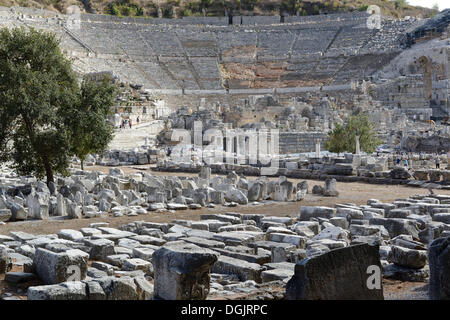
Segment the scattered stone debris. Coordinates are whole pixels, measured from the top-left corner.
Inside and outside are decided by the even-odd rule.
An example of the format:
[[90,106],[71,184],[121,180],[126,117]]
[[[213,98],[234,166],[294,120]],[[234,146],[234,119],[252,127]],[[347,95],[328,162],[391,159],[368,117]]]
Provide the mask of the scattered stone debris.
[[[31,283],[27,292],[27,299],[36,300],[80,299],[84,300],[213,299],[223,296],[245,295],[265,299],[280,299],[264,289],[264,284],[269,284],[285,291],[288,299],[383,299],[383,288],[378,286],[382,278],[413,282],[427,282],[430,278],[430,299],[439,299],[448,297],[446,278],[449,274],[446,255],[450,225],[435,218],[435,210],[450,212],[447,196],[437,194],[426,196],[415,196],[385,204],[373,198],[368,200],[366,205],[336,204],[334,208],[300,206],[298,218],[241,213],[203,214],[199,221],[175,220],[170,223],[156,223],[136,220],[116,228],[109,227],[107,223],[94,223],[80,230],[64,229],[53,235],[34,235],[22,232],[12,232],[7,236],[0,236],[0,272],[5,274],[5,280],[12,285]],[[402,218],[384,218],[397,210],[408,210],[412,212]],[[16,266],[22,266],[24,271],[10,271]],[[368,290],[367,283],[375,286],[376,290]],[[113,193],[102,192],[103,197]],[[379,278],[374,276],[379,270]]]

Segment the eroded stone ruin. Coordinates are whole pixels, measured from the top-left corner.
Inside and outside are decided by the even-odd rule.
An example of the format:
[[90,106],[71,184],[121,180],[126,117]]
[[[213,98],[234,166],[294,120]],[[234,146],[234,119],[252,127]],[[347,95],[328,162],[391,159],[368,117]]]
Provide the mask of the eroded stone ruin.
[[[367,28],[367,13],[283,17],[236,17],[207,17],[175,19],[134,19],[81,14],[80,29],[67,27],[67,16],[41,10],[21,8],[0,8],[0,27],[28,26],[56,33],[79,75],[93,78],[109,72],[121,88],[110,120],[116,128],[115,137],[105,154],[89,156],[84,163],[90,170],[78,170],[79,159],[73,159],[69,177],[59,176],[49,185],[32,177],[18,176],[6,166],[0,168],[0,274],[11,287],[26,284],[26,288],[2,293],[2,299],[58,300],[65,299],[95,300],[216,299],[226,296],[235,299],[387,299],[381,280],[429,283],[429,291],[420,298],[448,299],[450,216],[448,156],[450,149],[448,126],[450,58],[449,34],[450,10],[445,10],[431,19],[407,18],[399,20],[383,19],[380,29]],[[332,154],[323,149],[325,141],[336,123],[345,123],[349,115],[367,111],[387,149],[370,155],[356,149],[354,153]],[[308,197],[340,200],[338,181],[416,187],[419,194],[386,202],[370,198],[362,204],[336,202],[333,206],[305,205]],[[251,130],[277,130],[278,149],[275,155],[260,145],[255,149],[277,163],[270,177],[264,175],[267,163],[252,162],[248,154],[254,140],[244,135]],[[223,147],[218,155],[200,150],[211,142],[173,139],[177,129],[192,133],[200,126],[200,136],[212,129],[217,130],[216,142]],[[281,215],[214,211],[223,208],[256,208],[273,204],[297,204],[296,215]],[[29,222],[86,221],[84,228],[60,228],[56,234],[27,233]],[[367,286],[368,270],[380,271],[380,286],[371,291]],[[175,157],[183,141],[187,150],[201,151],[181,160]],[[199,218],[171,219],[169,215],[182,211],[188,214],[200,210]],[[23,231],[2,232],[2,228],[23,223]],[[136,217],[116,227],[110,227],[116,219]],[[166,215],[167,222],[153,222],[153,215]],[[408,166],[396,162],[407,157]],[[134,124],[121,127],[126,119]],[[434,168],[438,157],[441,168]],[[87,219],[105,219],[102,223]]]

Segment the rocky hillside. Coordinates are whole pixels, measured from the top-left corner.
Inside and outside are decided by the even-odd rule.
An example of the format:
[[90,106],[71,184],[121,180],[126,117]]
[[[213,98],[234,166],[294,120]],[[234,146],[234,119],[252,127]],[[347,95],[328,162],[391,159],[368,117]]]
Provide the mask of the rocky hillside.
[[291,15],[313,15],[326,13],[345,12],[358,10],[363,11],[370,5],[376,5],[380,7],[384,15],[397,18],[407,16],[420,16],[425,18],[434,15],[438,11],[425,8],[407,5],[407,0],[220,0],[92,0],[0,0],[0,6],[17,6],[39,8],[56,11],[64,13],[67,7],[73,4],[80,6],[83,11],[94,13],[127,16],[158,17],[158,13],[167,18],[186,16],[223,16],[227,10],[232,9],[234,15],[278,15],[282,12]]

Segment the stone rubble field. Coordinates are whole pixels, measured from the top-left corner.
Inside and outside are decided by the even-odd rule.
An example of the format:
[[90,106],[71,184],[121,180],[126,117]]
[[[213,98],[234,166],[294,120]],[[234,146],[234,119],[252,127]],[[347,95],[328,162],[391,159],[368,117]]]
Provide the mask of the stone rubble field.
[[[225,177],[216,176],[211,178],[211,168],[204,167],[196,178],[170,176],[159,177],[143,172],[125,175],[121,169],[111,168],[108,175],[97,172],[74,170],[70,177],[58,177],[56,182],[48,184],[31,177],[19,177],[9,171],[0,176],[0,222],[32,220],[40,220],[56,217],[73,219],[101,217],[111,214],[115,217],[126,215],[135,216],[153,211],[197,209],[219,205],[234,207],[264,200],[281,201],[301,201],[307,193],[307,183],[300,183],[296,186],[285,177],[279,177],[278,181],[270,181],[264,177],[249,181],[244,176],[231,172]],[[330,188],[327,192],[331,195],[337,194],[335,180],[331,179],[325,183],[325,188]]]
[[[0,274],[9,288],[20,287],[20,291],[3,292],[2,299],[58,300],[64,299],[103,300],[196,299],[219,299],[240,294],[262,299],[383,299],[383,289],[369,290],[366,284],[368,266],[379,266],[384,279],[429,283],[429,299],[450,298],[450,196],[431,194],[427,196],[415,196],[386,203],[371,198],[364,206],[350,203],[337,204],[333,207],[317,206],[300,206],[297,218],[230,212],[222,214],[202,214],[199,220],[174,220],[169,223],[158,223],[138,220],[113,229],[105,222],[92,224],[79,230],[62,229],[56,234],[32,234],[14,230],[7,235],[0,235]],[[245,203],[271,198],[277,201],[298,200],[311,189],[304,182],[295,186],[282,176],[276,181],[255,180],[251,182],[231,172],[225,179],[218,177],[211,178],[209,170],[203,169],[198,178],[156,177],[144,173],[125,176],[117,169],[111,169],[110,176],[94,172],[77,172],[69,178],[60,178],[49,188],[41,182],[7,173],[2,176],[0,211],[4,221],[31,219],[46,219],[53,216],[68,218],[92,217],[110,212],[114,215],[141,215],[151,210],[184,209],[215,204]],[[327,180],[324,188],[330,197],[338,195],[334,180]]]

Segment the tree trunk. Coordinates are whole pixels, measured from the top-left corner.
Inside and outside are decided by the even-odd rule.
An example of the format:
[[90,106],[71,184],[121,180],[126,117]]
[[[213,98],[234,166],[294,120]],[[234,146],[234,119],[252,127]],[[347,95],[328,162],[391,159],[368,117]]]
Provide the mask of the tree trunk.
[[81,170],[84,171],[84,160],[81,160]]
[[54,177],[52,168],[50,163],[47,157],[45,156],[42,158],[44,166],[46,173],[47,180],[47,184],[48,186],[50,182],[54,182]]

